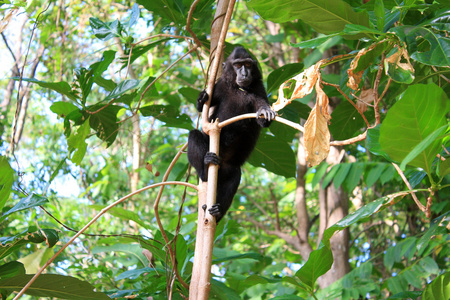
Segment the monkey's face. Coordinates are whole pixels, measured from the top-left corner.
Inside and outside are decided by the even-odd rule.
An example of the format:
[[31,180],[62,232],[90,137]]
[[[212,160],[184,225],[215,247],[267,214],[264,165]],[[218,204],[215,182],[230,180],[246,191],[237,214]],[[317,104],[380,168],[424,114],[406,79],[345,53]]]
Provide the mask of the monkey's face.
[[237,59],[233,60],[232,64],[234,71],[236,75],[236,83],[237,83],[239,87],[245,87],[249,86],[252,82],[253,80],[252,71],[254,63],[254,61],[250,58],[245,58],[243,59]]

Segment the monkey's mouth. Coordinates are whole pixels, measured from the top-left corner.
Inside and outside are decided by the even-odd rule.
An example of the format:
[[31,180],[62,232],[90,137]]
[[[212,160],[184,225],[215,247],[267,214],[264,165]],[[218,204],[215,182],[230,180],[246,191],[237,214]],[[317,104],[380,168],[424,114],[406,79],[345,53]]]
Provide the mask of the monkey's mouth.
[[246,79],[248,78],[244,79],[237,80],[237,84],[241,87],[246,87],[250,85],[252,80],[250,79]]

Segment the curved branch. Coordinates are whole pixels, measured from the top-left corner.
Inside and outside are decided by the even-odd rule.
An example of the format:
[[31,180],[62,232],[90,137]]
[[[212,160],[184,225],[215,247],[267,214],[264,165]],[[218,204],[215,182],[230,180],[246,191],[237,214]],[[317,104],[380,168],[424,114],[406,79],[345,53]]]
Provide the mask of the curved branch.
[[[170,241],[166,234],[163,226],[159,216],[159,203],[164,189],[164,185],[162,185],[159,191],[154,204],[154,211],[158,226],[160,230],[166,245],[169,245]],[[187,143],[185,143],[178,152],[172,161],[165,173],[162,180],[165,183],[171,171],[176,163],[183,152],[187,147]],[[181,277],[175,264],[175,253],[172,248],[169,246],[167,248],[169,252],[170,257],[173,261],[175,274],[179,281],[185,288],[189,288],[189,286]],[[196,189],[198,192],[198,188],[196,185]]]
[[57,256],[65,250],[68,246],[94,223],[98,219],[109,210],[115,206],[121,203],[135,195],[140,193],[146,190],[154,188],[159,186],[172,185],[183,185],[198,190],[197,186],[189,183],[184,182],[172,181],[167,181],[154,184],[147,186],[125,196],[104,208],[87,224],[76,234],[56,253],[49,259],[24,287],[20,291],[14,298],[13,300],[18,300],[31,285],[50,264],[55,260]]
[[[247,113],[249,114],[244,114],[231,118],[219,123],[219,128],[222,128],[235,122],[240,120],[252,118],[262,118],[261,116],[257,117],[256,113]],[[299,131],[304,132],[304,127],[296,123],[283,118],[282,117],[276,116],[274,120],[289,126]]]

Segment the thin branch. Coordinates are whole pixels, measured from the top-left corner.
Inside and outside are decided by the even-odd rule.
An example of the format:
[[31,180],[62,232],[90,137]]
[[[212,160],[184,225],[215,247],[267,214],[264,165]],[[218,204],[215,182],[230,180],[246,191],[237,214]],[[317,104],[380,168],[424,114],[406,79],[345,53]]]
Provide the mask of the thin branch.
[[332,146],[342,146],[356,143],[365,139],[366,139],[367,135],[367,129],[365,132],[355,137],[348,139],[340,141],[331,141],[330,144]]
[[190,27],[193,14],[195,8],[199,2],[201,0],[195,0],[191,5],[188,15],[186,26],[186,30],[190,33],[195,43],[198,47],[202,47],[201,41],[199,40],[197,36],[192,30]]
[[[381,77],[383,70],[383,66],[385,58],[385,54],[383,52],[381,59],[381,61],[378,67],[378,71],[376,77],[373,90],[374,100],[374,109],[376,124],[380,124],[381,122],[381,118],[379,108],[379,103],[381,99],[381,97],[379,97],[378,90],[381,79]],[[387,89],[386,87],[385,92]],[[384,97],[384,92],[383,95]]]
[[[154,209],[155,216],[157,223],[162,235],[165,242],[168,246],[167,248],[173,264],[176,265],[175,262],[176,258],[175,257],[175,251],[170,246],[170,241],[166,234],[159,215],[159,203],[164,189],[164,185],[162,185],[159,192],[157,196],[153,207]],[[187,143],[185,143],[180,149],[176,155],[167,169],[163,177],[162,182],[166,182],[168,178],[170,173],[183,152],[187,147]],[[189,286],[181,277],[178,271],[178,268],[174,268],[175,274],[179,281],[185,288],[189,288]],[[195,188],[198,190],[198,187]]]
[[418,199],[409,182],[402,171],[397,164],[393,163],[392,163],[395,168],[410,191],[412,197],[414,201],[419,208],[422,212],[426,212],[427,210],[426,208]]
[[147,190],[160,186],[171,185],[182,185],[190,187],[197,190],[197,186],[189,183],[184,182],[172,181],[164,182],[157,183],[147,186],[125,196],[104,208],[76,234],[56,253],[50,258],[32,278],[21,290],[14,298],[13,300],[18,300],[31,285],[40,275],[68,246],[73,243],[75,239],[79,237],[82,234],[98,219],[108,211],[112,208],[130,198],[135,195]]
[[339,85],[325,82],[326,81],[322,81],[323,84],[335,87],[346,99],[358,112],[364,120],[368,128],[369,126],[370,128],[370,124],[366,118],[363,112],[360,111],[360,110],[354,102],[340,89]]
[[[249,114],[244,114],[231,118],[219,123],[219,128],[223,128],[224,127],[240,120],[242,120],[252,118],[264,118],[261,116],[257,116],[256,113],[247,113]],[[299,131],[304,132],[304,127],[296,123],[283,118],[278,116],[276,116],[274,120],[289,126]]]

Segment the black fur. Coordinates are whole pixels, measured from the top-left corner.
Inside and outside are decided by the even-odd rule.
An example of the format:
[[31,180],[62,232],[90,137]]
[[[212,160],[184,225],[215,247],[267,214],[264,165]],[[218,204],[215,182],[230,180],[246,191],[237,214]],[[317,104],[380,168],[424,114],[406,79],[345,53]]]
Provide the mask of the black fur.
[[[217,222],[224,216],[231,204],[240,182],[241,176],[241,167],[250,155],[254,148],[260,133],[261,127],[268,127],[277,114],[270,108],[262,81],[262,76],[257,66],[257,62],[253,60],[247,51],[241,47],[236,47],[224,64],[223,74],[215,85],[210,105],[215,109],[210,117],[210,121],[218,118],[221,122],[244,113],[258,113],[266,118],[241,120],[225,127],[221,130],[220,145],[220,158],[208,151],[209,147],[209,136],[198,130],[193,130],[189,133],[188,150],[188,158],[190,163],[197,171],[202,181],[207,181],[207,171],[209,163],[219,164],[217,193],[216,204],[208,210],[215,217]],[[197,110],[202,111],[203,105],[208,99],[207,92],[201,92],[197,101]]]

